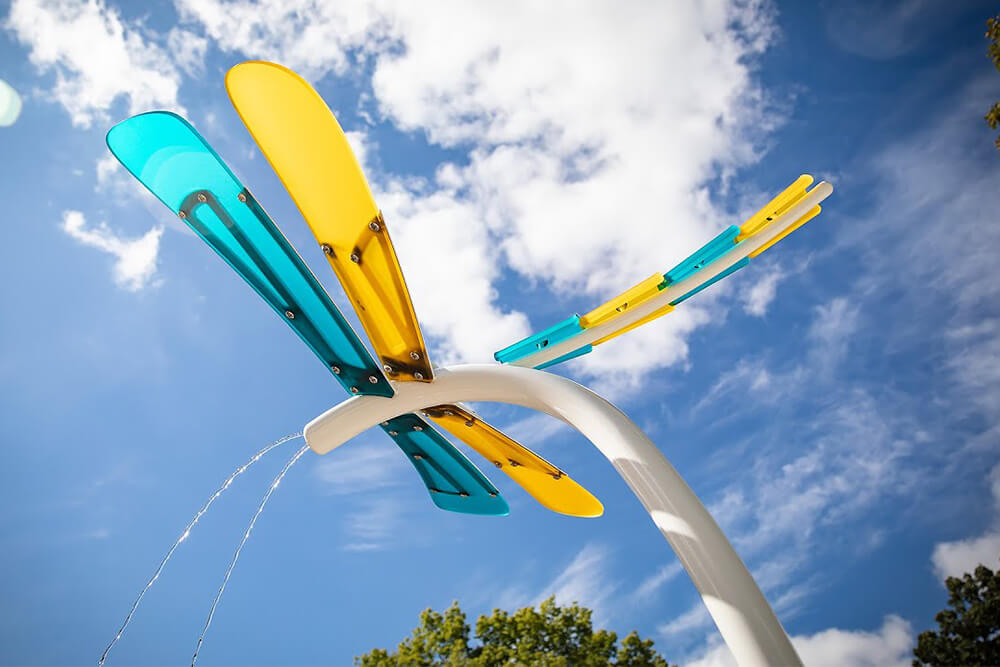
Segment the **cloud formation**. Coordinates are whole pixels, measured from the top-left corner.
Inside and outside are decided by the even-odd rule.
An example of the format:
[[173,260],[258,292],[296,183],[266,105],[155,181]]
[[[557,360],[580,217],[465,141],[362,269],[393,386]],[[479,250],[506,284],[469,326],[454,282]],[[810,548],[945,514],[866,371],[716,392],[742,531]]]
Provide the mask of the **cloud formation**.
[[993,527],[978,537],[936,544],[933,551],[932,560],[936,575],[942,580],[948,577],[959,577],[974,570],[980,563],[996,571],[1000,557],[1000,464],[991,469],[989,477],[991,493],[996,514]]
[[114,256],[113,275],[115,283],[120,287],[129,291],[138,291],[148,286],[157,284],[153,281],[156,272],[160,240],[163,230],[160,226],[153,227],[142,236],[136,239],[125,239],[117,235],[103,222],[94,227],[88,227],[84,214],[78,211],[68,210],[63,212],[62,230],[75,240],[86,246],[97,249]]
[[20,97],[16,90],[5,81],[0,78],[0,127],[12,126],[19,116],[22,108],[22,102]]

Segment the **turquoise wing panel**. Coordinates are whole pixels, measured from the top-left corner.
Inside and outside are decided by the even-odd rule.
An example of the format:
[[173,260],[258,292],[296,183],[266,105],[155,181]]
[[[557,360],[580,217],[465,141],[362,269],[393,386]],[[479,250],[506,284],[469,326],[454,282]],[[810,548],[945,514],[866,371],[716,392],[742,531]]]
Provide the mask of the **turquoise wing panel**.
[[430,491],[432,500],[439,508],[455,512],[483,515],[505,516],[509,514],[509,506],[496,487],[480,472],[478,468],[423,419],[414,414],[405,414],[383,423],[382,428],[406,454],[415,467]]
[[676,283],[697,272],[720,257],[734,247],[735,241],[740,232],[740,228],[734,225],[733,224],[676,266],[664,274],[664,282],[661,288]]
[[325,291],[291,245],[249,192],[208,144],[186,120],[170,112],[152,112],[132,117],[113,127],[106,136],[109,148],[128,170],[170,209],[177,214],[254,288],[316,354],[347,391],[357,394],[392,396],[394,392],[382,372]]
[[572,337],[583,331],[583,327],[579,323],[579,316],[574,315],[536,334],[530,336],[499,351],[494,353],[494,358],[500,363],[510,363],[556,343]]
[[679,304],[731,274],[743,268],[749,264],[749,258],[743,258],[713,278],[671,302],[670,305],[675,306]]

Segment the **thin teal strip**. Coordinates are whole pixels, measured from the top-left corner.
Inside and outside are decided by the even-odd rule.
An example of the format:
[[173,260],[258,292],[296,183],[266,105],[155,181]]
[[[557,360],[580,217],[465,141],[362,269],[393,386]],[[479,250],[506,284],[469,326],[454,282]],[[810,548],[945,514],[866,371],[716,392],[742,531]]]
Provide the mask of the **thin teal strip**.
[[494,358],[500,363],[510,363],[574,336],[583,331],[579,323],[579,315],[573,315],[565,320],[494,353]]
[[679,304],[710,286],[749,264],[750,258],[747,257],[736,263],[707,282],[683,295],[683,296],[671,302],[670,305],[675,306]]
[[541,370],[587,354],[593,350],[592,345],[588,344],[561,356],[537,366],[534,368]]

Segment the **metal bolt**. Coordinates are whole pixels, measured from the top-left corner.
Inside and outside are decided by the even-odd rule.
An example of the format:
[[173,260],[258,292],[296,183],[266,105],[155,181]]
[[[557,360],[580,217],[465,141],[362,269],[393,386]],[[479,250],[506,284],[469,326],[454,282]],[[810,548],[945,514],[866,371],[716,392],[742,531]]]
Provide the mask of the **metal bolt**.
[[461,492],[459,493],[460,497],[465,498],[469,497],[469,494],[466,492]]
[[422,373],[418,371],[417,371],[413,373],[413,377],[417,380],[421,380],[425,378],[424,377]]
[[423,427],[419,425],[414,425],[413,428],[413,430],[418,432],[423,431]]
[[287,319],[291,320],[295,319],[295,314],[294,312],[290,310],[286,310],[285,313],[284,313]]
[[388,364],[383,364],[383,369],[386,373],[391,374],[395,374],[395,372],[392,366]]
[[324,243],[320,247],[324,254],[329,256],[333,256],[334,252],[332,247],[328,244]]
[[184,219],[186,219],[187,215],[185,211],[181,210],[178,213],[179,218],[183,220]]
[[389,422],[387,421],[382,421],[380,425],[384,427],[387,427],[389,424]]
[[551,475],[554,480],[558,480],[561,479],[562,475],[562,473],[558,472],[556,473],[551,474]]
[[519,463],[511,459],[508,459],[509,463],[512,467],[519,467],[520,465]]
[[490,492],[489,495],[491,497],[496,497],[497,495],[497,493],[495,492]]
[[367,378],[371,384],[377,384],[378,380],[377,376],[371,375]]
[[475,423],[471,420],[468,420],[464,422],[467,427],[472,427],[474,424]]
[[340,367],[336,365],[332,365],[331,368],[332,372],[336,375],[340,375],[341,371]]
[[387,431],[390,436],[394,436],[398,435],[398,432],[394,430]]
[[434,488],[429,488],[429,491],[432,493],[439,493],[440,491],[438,489]]
[[242,193],[242,192],[238,194],[238,199],[239,201],[244,203],[248,200],[246,194]]
[[197,196],[198,201],[204,204],[207,200],[206,196],[202,193],[199,193]]
[[424,458],[423,455],[418,453],[419,454],[414,454],[413,457],[416,460],[421,460]]
[[356,387],[352,386],[350,389],[351,393],[353,394],[357,394],[359,393],[359,389]]
[[356,253],[351,253],[350,258],[351,261],[355,263],[360,263],[360,256]]
[[498,461],[493,461],[493,464],[498,468],[502,468],[502,464],[501,462],[497,460]]
[[371,221],[368,226],[370,230],[374,232],[378,232],[380,229],[380,225],[375,221]]
[[420,360],[421,356],[418,351],[411,351],[409,355],[411,359],[412,360],[416,361]]

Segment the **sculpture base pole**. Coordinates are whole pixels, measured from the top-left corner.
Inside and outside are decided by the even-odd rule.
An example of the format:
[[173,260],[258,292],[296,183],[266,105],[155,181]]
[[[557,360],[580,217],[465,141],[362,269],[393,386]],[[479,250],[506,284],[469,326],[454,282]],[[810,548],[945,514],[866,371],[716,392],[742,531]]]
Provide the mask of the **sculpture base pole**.
[[704,506],[660,451],[632,421],[610,403],[588,389],[561,376],[522,367],[494,365],[469,365],[436,369],[434,383],[395,383],[396,396],[389,398],[361,396],[348,399],[307,424],[303,432],[307,444],[322,455],[382,421],[431,406],[466,401],[497,402],[515,404],[545,412],[577,429],[605,455],[637,496],[664,537],[668,541],[697,588],[722,637],[741,666],[772,665],[802,665],[788,637],[745,565]]

